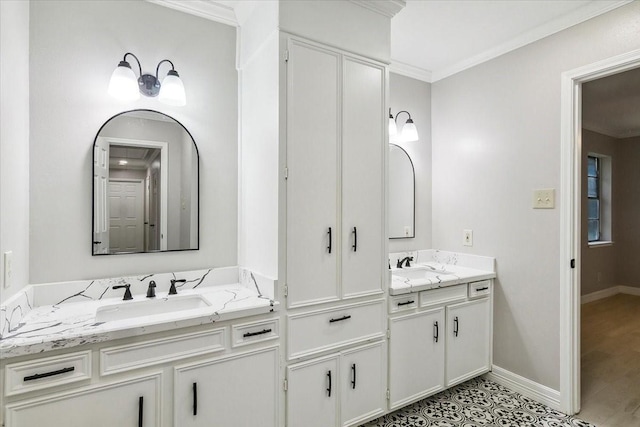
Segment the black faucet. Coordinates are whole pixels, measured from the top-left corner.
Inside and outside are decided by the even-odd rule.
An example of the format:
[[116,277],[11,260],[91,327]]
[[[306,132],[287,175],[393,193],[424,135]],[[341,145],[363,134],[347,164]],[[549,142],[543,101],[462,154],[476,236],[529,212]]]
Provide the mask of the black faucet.
[[397,263],[396,267],[399,268],[403,268],[403,262],[405,267],[411,267],[410,262],[411,261],[415,260],[414,259],[413,257],[406,257],[402,259],[397,261]]
[[130,291],[130,284],[127,284],[123,285],[117,285],[112,287],[112,289],[119,289],[124,288],[126,289],[124,295],[123,300],[129,300],[133,299],[132,295]]
[[179,282],[182,283],[186,283],[186,279],[171,279],[170,282],[171,284],[168,295],[175,295],[177,294],[177,290],[175,286],[175,284]]
[[151,280],[149,283],[146,297],[149,298],[153,298],[156,296],[155,293],[156,284],[155,281]]

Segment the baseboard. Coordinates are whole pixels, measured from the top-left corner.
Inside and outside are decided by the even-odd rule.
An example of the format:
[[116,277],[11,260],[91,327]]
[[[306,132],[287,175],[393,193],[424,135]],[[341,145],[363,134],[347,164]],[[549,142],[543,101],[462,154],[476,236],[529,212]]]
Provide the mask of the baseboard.
[[491,372],[485,374],[485,378],[502,385],[514,391],[548,406],[553,409],[560,410],[560,392],[499,367],[493,364]]
[[640,296],[640,288],[628,286],[612,286],[612,287],[581,296],[581,304],[583,304],[605,298],[618,294],[627,294],[631,295]]

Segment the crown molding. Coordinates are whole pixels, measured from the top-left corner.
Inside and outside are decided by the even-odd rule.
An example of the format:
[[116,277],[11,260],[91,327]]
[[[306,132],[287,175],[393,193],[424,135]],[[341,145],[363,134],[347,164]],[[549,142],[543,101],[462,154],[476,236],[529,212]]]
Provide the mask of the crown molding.
[[393,73],[430,83],[432,82],[432,75],[431,71],[400,62],[392,60],[389,66],[389,71]]
[[560,17],[547,23],[493,48],[447,67],[433,71],[433,82],[440,80],[467,69],[496,58],[502,55],[566,29],[627,4],[634,0],[619,0],[617,1],[603,2],[597,1],[593,2],[566,15]]
[[217,22],[236,27],[239,25],[233,8],[229,6],[210,0],[191,0],[187,1],[181,0],[145,0],[148,2],[169,8]]
[[392,18],[403,9],[406,5],[406,0],[350,0],[351,2],[370,10],[381,14],[390,18]]

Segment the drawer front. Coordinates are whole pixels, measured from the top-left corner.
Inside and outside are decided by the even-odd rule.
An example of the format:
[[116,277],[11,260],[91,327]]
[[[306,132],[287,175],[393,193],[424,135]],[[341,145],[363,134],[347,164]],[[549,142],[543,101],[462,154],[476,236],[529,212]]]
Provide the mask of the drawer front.
[[276,339],[279,337],[279,323],[278,319],[270,319],[272,320],[265,321],[246,323],[232,326],[232,347],[238,347],[264,341]]
[[30,361],[12,364],[8,364],[5,368],[5,395],[10,396],[28,392],[81,381],[86,380],[91,378],[91,351],[84,351],[60,356],[43,358]]
[[175,337],[145,341],[137,343],[100,349],[100,375],[108,375],[118,373],[194,356],[221,351],[225,349],[225,327],[214,330],[187,334]]
[[336,348],[351,343],[367,339],[382,337],[384,333],[384,299],[370,302],[347,305],[340,307],[289,316],[288,333],[288,359],[298,358],[315,353]]
[[389,298],[389,313],[393,313],[410,310],[418,307],[419,297],[419,293],[412,293],[405,295],[393,296]]
[[420,307],[445,304],[466,299],[467,295],[467,287],[465,283],[461,285],[456,285],[447,287],[428,290],[420,292]]
[[491,292],[491,280],[482,280],[484,281],[473,282],[468,284],[468,294],[469,298],[477,298],[489,295]]

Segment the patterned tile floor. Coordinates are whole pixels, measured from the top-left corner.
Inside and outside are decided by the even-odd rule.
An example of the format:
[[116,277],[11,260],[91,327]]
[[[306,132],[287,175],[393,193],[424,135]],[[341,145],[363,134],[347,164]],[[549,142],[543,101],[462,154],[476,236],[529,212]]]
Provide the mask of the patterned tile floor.
[[540,426],[545,427],[595,427],[594,425],[573,417],[568,416],[510,390],[500,385],[482,378],[476,378],[377,419],[365,425],[367,427],[477,427],[483,426],[520,427]]

